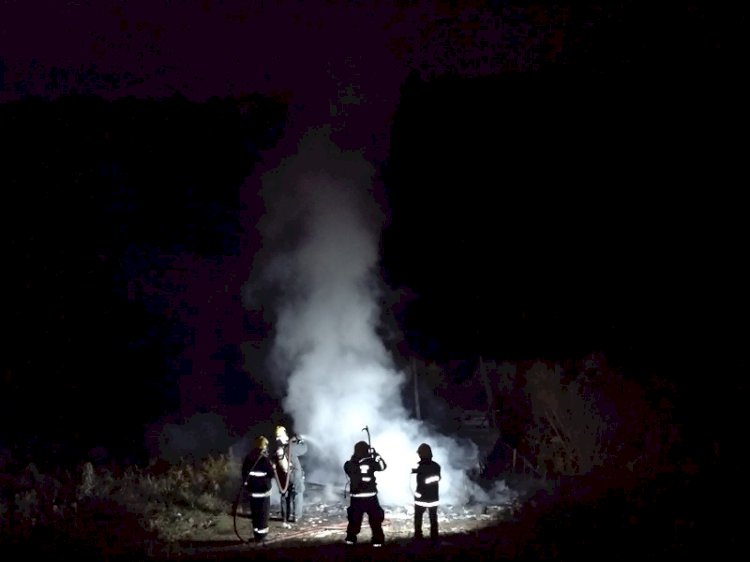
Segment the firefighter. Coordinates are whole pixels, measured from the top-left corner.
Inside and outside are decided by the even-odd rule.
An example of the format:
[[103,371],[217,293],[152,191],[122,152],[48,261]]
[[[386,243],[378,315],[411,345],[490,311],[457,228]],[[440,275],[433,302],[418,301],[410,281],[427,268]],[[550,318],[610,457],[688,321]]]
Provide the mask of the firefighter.
[[419,539],[423,538],[422,526],[424,513],[428,510],[430,525],[430,537],[433,542],[438,542],[438,521],[437,510],[439,503],[439,482],[441,478],[441,468],[439,464],[432,460],[432,450],[428,444],[422,443],[416,451],[419,458],[418,464],[412,470],[412,489],[414,493],[414,515],[415,537]]
[[285,427],[278,424],[275,430],[276,439],[274,450],[274,461],[279,479],[278,483],[280,495],[281,518],[285,527],[287,527],[294,523],[299,523],[302,517],[304,505],[305,477],[302,465],[299,458],[306,453],[308,447],[305,441],[296,436],[290,438]]
[[357,536],[360,532],[364,514],[367,514],[372,536],[371,543],[373,547],[381,547],[384,542],[384,533],[382,527],[385,516],[384,510],[380,506],[377,493],[376,472],[386,470],[386,464],[382,457],[364,441],[360,441],[355,444],[352,457],[344,463],[344,470],[350,482],[350,504],[347,510],[348,522],[345,543],[353,546],[357,541]]
[[245,497],[249,499],[249,505],[255,543],[262,543],[268,535],[269,527],[270,501],[272,490],[272,484],[274,476],[274,467],[269,457],[268,448],[268,439],[264,436],[259,436],[255,442],[255,448],[248,453],[243,462],[242,469],[242,474]]

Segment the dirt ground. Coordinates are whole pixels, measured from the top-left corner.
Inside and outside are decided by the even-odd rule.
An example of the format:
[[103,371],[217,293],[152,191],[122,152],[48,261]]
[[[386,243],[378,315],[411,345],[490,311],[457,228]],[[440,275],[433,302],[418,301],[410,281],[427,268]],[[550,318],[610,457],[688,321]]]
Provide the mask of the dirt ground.
[[306,496],[305,518],[297,525],[287,528],[277,516],[271,520],[268,540],[260,546],[251,541],[252,532],[248,514],[241,513],[235,518],[232,513],[176,510],[165,523],[171,540],[161,532],[143,535],[142,521],[118,518],[111,523],[104,519],[83,542],[78,534],[70,540],[40,531],[29,540],[0,547],[0,559],[9,560],[58,558],[61,553],[68,553],[79,562],[95,561],[122,562],[133,560],[148,562],[239,560],[340,562],[371,560],[394,562],[421,560],[439,561],[532,560],[578,561],[605,556],[608,561],[717,559],[718,553],[735,549],[742,537],[741,519],[724,511],[715,492],[716,478],[691,478],[668,475],[629,486],[620,481],[576,480],[538,489],[532,494],[523,494],[499,505],[472,503],[461,506],[441,505],[439,509],[440,543],[413,539],[413,506],[385,507],[385,546],[373,549],[366,520],[356,547],[345,546],[346,510],[343,498],[318,502],[312,493]]
[[[189,536],[173,545],[173,549],[152,558],[159,561],[238,560],[330,561],[371,560],[394,562],[420,560],[443,561],[550,560],[579,562],[594,556],[612,561],[716,559],[717,552],[735,546],[742,535],[735,518],[721,517],[722,511],[703,508],[715,500],[711,483],[666,476],[632,485],[590,479],[563,483],[553,489],[539,488],[532,494],[522,494],[504,505],[474,504],[459,506],[441,505],[439,509],[440,544],[413,539],[413,507],[385,507],[385,545],[381,548],[371,547],[369,528],[365,522],[356,547],[345,546],[346,510],[342,501],[331,504],[311,500],[307,503],[305,520],[293,528],[285,528],[280,520],[272,520],[267,544],[259,545],[237,539],[232,515],[223,515],[207,524],[195,525]],[[240,536],[251,537],[250,520],[243,514],[237,519]]]
[[[274,549],[298,548],[324,546],[344,543],[347,523],[346,506],[343,502],[331,505],[316,500],[314,492],[306,495],[305,516],[301,522],[291,525],[282,523],[277,510],[278,506],[273,505],[268,537],[262,546],[254,544],[249,514],[240,511],[235,518],[233,514],[222,514],[194,526],[189,535],[176,543],[170,557],[182,559],[221,557],[222,553],[227,554],[262,549],[267,553]],[[475,532],[496,524],[511,515],[514,508],[513,504],[495,505],[478,503],[470,506],[458,506],[440,505],[438,512],[441,539],[448,542],[453,535]],[[384,506],[385,518],[383,526],[387,543],[402,543],[412,541],[414,533],[413,506],[397,507]],[[357,543],[369,546],[371,535],[366,516]],[[429,536],[429,522],[425,515],[423,526],[424,534]]]

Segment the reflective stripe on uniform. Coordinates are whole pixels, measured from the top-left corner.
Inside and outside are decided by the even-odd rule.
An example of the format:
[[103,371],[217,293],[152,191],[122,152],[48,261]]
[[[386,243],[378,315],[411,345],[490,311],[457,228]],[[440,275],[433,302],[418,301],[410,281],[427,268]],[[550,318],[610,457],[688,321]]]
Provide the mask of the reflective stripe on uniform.
[[438,482],[440,478],[436,475],[434,475],[426,478],[424,482],[425,484],[429,484]]
[[261,493],[253,493],[251,494],[253,498],[258,498],[271,496],[272,492],[272,490],[269,490],[269,491]]
[[255,477],[263,477],[269,475],[265,472],[257,471],[253,471],[249,472],[249,475]]
[[259,528],[254,528],[254,532],[258,534],[266,534],[269,532],[269,528],[267,526],[266,528],[258,529]]
[[367,493],[359,493],[351,494],[351,497],[371,497],[376,495],[376,492],[369,492]]
[[439,505],[439,501],[430,502],[416,501],[415,499],[415,504],[424,507],[431,507]]

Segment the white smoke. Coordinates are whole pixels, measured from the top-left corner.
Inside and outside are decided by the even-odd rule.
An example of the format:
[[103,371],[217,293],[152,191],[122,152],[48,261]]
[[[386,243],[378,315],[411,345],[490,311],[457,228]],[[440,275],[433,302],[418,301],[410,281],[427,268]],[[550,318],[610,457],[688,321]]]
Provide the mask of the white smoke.
[[477,497],[482,493],[469,483],[466,472],[477,464],[477,448],[472,444],[432,433],[426,425],[410,416],[402,401],[402,388],[407,380],[377,334],[382,292],[378,269],[379,236],[384,217],[373,196],[373,169],[358,152],[342,152],[330,139],[326,129],[311,130],[302,141],[296,154],[263,179],[263,193],[268,212],[261,226],[266,257],[260,279],[278,290],[273,353],[274,374],[285,382],[284,410],[294,418],[294,428],[324,453],[312,465],[303,458],[308,480],[343,490],[347,482],[342,466],[351,455],[355,442],[371,437],[371,445],[381,454],[389,467],[378,475],[379,495],[383,505],[405,505],[413,502],[409,473],[418,460],[416,449],[422,441],[431,444],[435,460],[442,465],[441,501],[452,504],[466,503],[470,493]]

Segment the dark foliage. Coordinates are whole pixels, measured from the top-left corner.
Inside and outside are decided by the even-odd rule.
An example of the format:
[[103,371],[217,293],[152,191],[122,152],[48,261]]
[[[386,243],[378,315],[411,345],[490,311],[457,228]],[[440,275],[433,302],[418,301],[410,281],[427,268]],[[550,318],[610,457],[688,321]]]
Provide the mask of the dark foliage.
[[260,152],[276,143],[286,117],[286,106],[257,96],[240,99],[213,99],[198,105],[178,96],[164,100],[125,98],[111,102],[92,96],[68,96],[53,100],[30,98],[0,106],[0,125],[8,142],[4,151],[2,207],[2,251],[6,272],[0,283],[5,299],[0,413],[6,439],[26,443],[52,463],[75,460],[94,445],[107,444],[115,455],[139,454],[146,422],[178,408],[178,376],[188,368],[181,353],[192,343],[192,333],[180,318],[191,311],[180,310],[180,269],[193,260],[217,261],[238,254],[242,246],[257,244],[241,223],[260,211],[241,198],[240,187],[260,159]]

